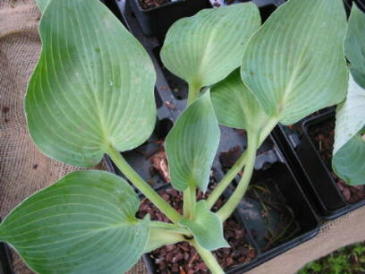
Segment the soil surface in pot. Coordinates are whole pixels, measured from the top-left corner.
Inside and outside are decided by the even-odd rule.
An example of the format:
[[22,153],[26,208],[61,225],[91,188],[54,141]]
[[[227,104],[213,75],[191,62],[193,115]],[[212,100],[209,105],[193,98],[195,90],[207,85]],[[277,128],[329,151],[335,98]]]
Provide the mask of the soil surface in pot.
[[145,9],[155,8],[163,5],[170,2],[170,0],[139,0],[139,2],[142,8]]
[[[187,243],[177,243],[179,244],[170,245],[157,249],[149,254],[156,267],[156,273],[166,273],[192,274],[209,273],[209,271],[195,250]],[[228,241],[232,248],[223,248],[213,252],[221,266],[226,269],[236,265],[248,262],[257,256],[254,248],[250,246],[246,239],[246,231],[233,216],[224,223],[224,232],[226,240]],[[145,199],[141,204],[138,216],[143,218],[146,214],[150,214],[153,220],[168,222],[168,220],[149,200]],[[168,189],[159,191],[160,195],[181,213],[183,204],[183,201],[181,193],[169,187]],[[222,205],[223,200],[219,200],[213,209],[216,210]],[[205,195],[198,193],[198,199],[203,199]]]
[[331,163],[332,159],[332,154],[334,142],[335,119],[330,119],[332,120],[327,120],[322,123],[316,125],[309,128],[309,133],[316,146],[319,152],[322,159],[330,170],[338,188],[339,188],[344,197],[347,202],[351,203],[355,203],[365,198],[365,186],[350,186],[346,184],[343,180],[336,175],[332,169]]

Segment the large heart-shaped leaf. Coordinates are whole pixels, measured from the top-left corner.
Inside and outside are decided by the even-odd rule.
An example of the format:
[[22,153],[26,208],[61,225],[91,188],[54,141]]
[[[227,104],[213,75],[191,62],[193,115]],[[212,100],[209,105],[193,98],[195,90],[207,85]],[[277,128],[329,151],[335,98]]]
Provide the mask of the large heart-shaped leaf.
[[210,211],[205,201],[201,200],[196,205],[196,210],[194,219],[183,219],[180,223],[186,226],[190,229],[194,237],[199,244],[206,249],[210,250],[214,250],[219,248],[228,247],[230,246],[224,238],[223,229],[223,224],[219,217],[214,213]]
[[351,72],[354,78],[358,84],[365,88],[365,14],[357,6],[354,2],[349,20],[349,25],[346,39],[345,48],[346,55],[351,64],[350,65]]
[[107,147],[112,146],[120,151],[130,150],[144,142],[152,132],[155,121],[155,109],[154,94],[155,72],[147,53],[139,43],[107,8],[97,0],[64,0],[50,2],[44,12],[40,26],[41,37],[43,46],[40,60],[31,78],[26,97],[25,106],[30,134],[41,151],[52,158],[71,164],[81,166],[93,166],[100,161]]
[[257,7],[251,3],[243,3],[217,9],[209,9],[203,10],[194,16],[177,21],[168,31],[161,53],[161,57],[165,66],[172,72],[189,83],[193,88],[198,90],[202,87],[211,85],[218,82],[223,79],[236,68],[240,66],[244,48],[250,36],[259,28],[261,21]]
[[0,226],[0,240],[7,242],[16,249],[28,265],[35,271],[39,273],[121,273],[129,269],[141,256],[148,240],[148,220],[142,221],[134,218],[139,206],[139,200],[131,187],[119,177],[103,171],[77,171],[66,176],[53,185],[35,194],[26,200],[8,215]]
[[225,79],[212,87],[211,91],[212,101],[215,110],[220,124],[229,127],[241,129],[245,129],[253,133],[259,133],[266,123],[269,117],[266,114],[261,106],[253,95],[241,80],[239,70],[235,71]]
[[336,174],[350,184],[354,185],[365,184],[365,141],[361,135],[365,133],[365,89],[361,88],[350,75],[349,88],[346,101],[342,104],[338,106],[336,116],[335,142],[333,156],[332,164]]
[[342,0],[290,0],[275,11],[256,34],[250,39],[245,52],[241,69],[242,79],[261,104],[268,115],[277,117],[283,124],[292,124],[311,113],[324,107],[339,103],[344,99],[347,87],[348,75],[344,54],[344,42],[347,25]]
[[165,144],[167,154],[172,185],[179,190],[184,190],[189,186],[199,187],[203,192],[206,190],[209,180],[210,170],[219,144],[220,132],[217,119],[210,99],[210,92],[208,91],[198,99],[183,112],[167,136]]

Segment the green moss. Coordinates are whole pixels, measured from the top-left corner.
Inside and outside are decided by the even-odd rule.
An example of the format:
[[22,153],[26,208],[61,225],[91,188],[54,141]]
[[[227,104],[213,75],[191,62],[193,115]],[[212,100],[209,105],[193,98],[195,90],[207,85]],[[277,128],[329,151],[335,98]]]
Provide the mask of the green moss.
[[333,274],[346,274],[365,273],[365,243],[360,243],[348,247],[342,248],[327,256],[316,261],[310,263],[306,265],[303,269],[298,272],[298,274],[330,273]]

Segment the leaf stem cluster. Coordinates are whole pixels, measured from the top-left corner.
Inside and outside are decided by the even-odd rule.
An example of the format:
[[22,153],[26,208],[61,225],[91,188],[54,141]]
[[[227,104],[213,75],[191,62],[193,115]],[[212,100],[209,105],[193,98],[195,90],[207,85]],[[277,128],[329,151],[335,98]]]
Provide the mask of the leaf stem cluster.
[[[174,223],[172,224],[151,222],[150,240],[146,247],[146,253],[165,244],[172,244],[182,241],[186,241],[196,248],[197,251],[213,273],[224,273],[211,252],[203,247],[194,239],[190,231],[179,223],[185,218],[191,220],[195,218],[196,198],[196,188],[194,184],[190,184],[183,193],[183,215],[180,214],[166,201],[147,183],[141,178],[116,149],[109,147],[108,153],[115,164],[121,171],[132,183],[137,188],[163,213]],[[256,151],[260,144],[265,140],[277,123],[278,119],[271,118],[266,123],[258,132],[247,132],[248,140],[248,148],[239,158],[213,191],[207,200],[208,209],[211,209],[232,181],[244,167],[244,173],[238,185],[230,198],[217,213],[223,223],[233,212],[240,202],[247,189],[253,173],[256,156]],[[200,95],[200,88],[190,85],[188,105],[192,104]]]

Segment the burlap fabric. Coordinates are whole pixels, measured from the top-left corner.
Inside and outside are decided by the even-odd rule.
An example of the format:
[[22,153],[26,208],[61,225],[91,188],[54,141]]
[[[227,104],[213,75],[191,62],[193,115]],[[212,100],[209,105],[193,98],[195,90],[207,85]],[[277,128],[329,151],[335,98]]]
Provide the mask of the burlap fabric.
[[[23,108],[23,102],[27,81],[38,59],[40,50],[40,42],[37,29],[40,17],[40,13],[32,0],[0,0],[0,217],[4,217],[9,211],[27,196],[48,185],[75,168],[50,159],[41,154],[34,145],[27,133]],[[325,226],[318,237],[286,253],[251,271],[256,274],[263,273],[293,273],[307,262],[324,255],[342,246],[365,239],[365,207]],[[17,274],[33,273],[14,255],[14,269]],[[143,263],[139,263],[130,273],[146,273]]]

